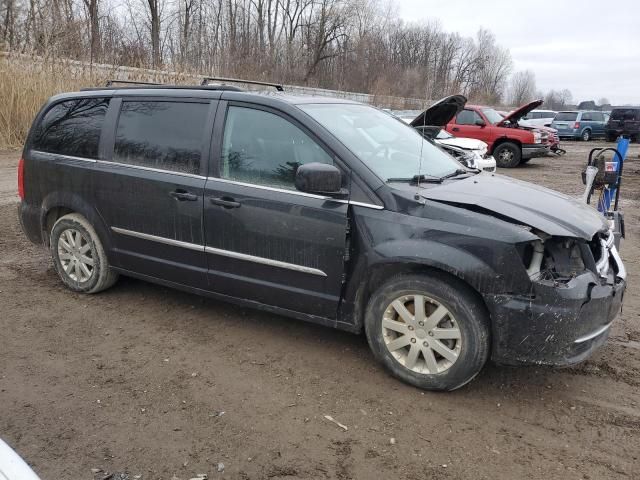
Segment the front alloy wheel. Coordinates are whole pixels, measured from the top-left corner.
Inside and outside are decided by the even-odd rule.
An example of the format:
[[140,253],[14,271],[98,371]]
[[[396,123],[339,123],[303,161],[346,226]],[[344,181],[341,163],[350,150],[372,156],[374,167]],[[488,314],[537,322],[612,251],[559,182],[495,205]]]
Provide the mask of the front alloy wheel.
[[393,357],[402,365],[413,372],[421,374],[434,374],[441,373],[449,369],[458,359],[462,346],[461,333],[453,315],[446,307],[437,301],[423,295],[406,295],[393,300],[386,309],[381,323],[383,336],[386,347]]
[[489,319],[486,308],[479,295],[457,278],[439,271],[431,270],[422,274],[408,274],[392,277],[370,296],[364,320],[367,339],[374,355],[395,377],[420,388],[431,390],[453,390],[466,384],[478,374],[489,357],[490,343]]

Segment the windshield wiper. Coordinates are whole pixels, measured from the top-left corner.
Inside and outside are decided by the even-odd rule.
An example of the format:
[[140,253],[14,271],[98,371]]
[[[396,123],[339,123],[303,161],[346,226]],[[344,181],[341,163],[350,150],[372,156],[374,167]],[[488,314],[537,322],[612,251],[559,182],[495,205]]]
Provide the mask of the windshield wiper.
[[440,177],[440,181],[444,181],[446,179],[452,178],[465,174],[467,174],[472,173],[462,169],[458,169],[453,172],[444,176]]
[[400,182],[421,183],[442,183],[443,178],[439,177],[426,175],[424,173],[419,175],[415,175],[409,178],[389,178],[386,182]]

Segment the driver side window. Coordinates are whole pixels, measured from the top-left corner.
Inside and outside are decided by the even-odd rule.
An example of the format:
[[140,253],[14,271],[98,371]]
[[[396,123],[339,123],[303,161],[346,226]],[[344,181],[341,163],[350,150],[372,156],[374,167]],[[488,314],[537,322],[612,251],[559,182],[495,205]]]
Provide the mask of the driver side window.
[[460,125],[475,125],[476,121],[482,119],[478,113],[472,110],[467,110],[465,109],[458,114],[456,119],[456,123]]
[[222,178],[248,183],[271,186],[279,188],[294,189],[295,174],[300,165],[313,162],[333,164],[332,158],[321,147],[299,128],[278,115],[261,110],[246,107],[230,106],[226,116],[220,174]]

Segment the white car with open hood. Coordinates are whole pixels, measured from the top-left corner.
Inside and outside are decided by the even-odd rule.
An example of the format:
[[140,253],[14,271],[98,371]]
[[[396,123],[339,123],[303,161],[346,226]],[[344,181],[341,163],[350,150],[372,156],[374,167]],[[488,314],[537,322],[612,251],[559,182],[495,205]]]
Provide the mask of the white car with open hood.
[[442,148],[467,167],[490,172],[496,172],[496,162],[493,156],[488,154],[488,146],[485,142],[476,139],[456,137],[446,131],[443,127],[464,108],[467,98],[461,95],[452,95],[437,102],[414,118],[404,115],[400,115],[401,119],[422,133],[423,136]]

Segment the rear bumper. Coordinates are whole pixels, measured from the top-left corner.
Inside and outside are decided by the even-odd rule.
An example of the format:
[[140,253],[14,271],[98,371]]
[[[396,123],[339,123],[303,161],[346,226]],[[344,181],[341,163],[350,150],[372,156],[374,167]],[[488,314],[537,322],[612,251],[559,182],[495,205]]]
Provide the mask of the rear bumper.
[[19,221],[23,231],[30,241],[36,244],[42,244],[43,242],[42,231],[40,223],[40,210],[29,205],[21,200],[18,210]]
[[547,156],[550,150],[548,145],[541,145],[536,144],[532,145],[522,145],[522,158],[527,159]]
[[624,135],[633,137],[637,137],[640,133],[640,129],[618,128],[607,128],[606,131],[606,135],[608,138],[613,137],[618,137]]
[[493,360],[499,364],[514,365],[531,364],[555,366],[566,366],[581,362],[587,358],[606,341],[612,323],[620,311],[626,287],[626,280],[619,279],[613,284],[602,284],[596,275],[589,271],[571,280],[568,284],[558,286],[551,283],[533,282],[533,294],[524,296],[512,295],[497,295],[486,299],[493,321]]

